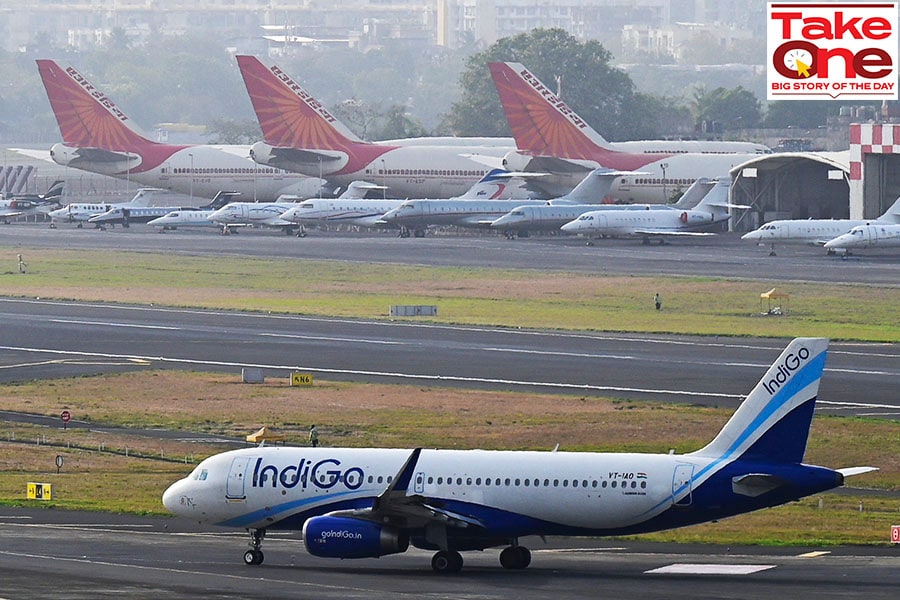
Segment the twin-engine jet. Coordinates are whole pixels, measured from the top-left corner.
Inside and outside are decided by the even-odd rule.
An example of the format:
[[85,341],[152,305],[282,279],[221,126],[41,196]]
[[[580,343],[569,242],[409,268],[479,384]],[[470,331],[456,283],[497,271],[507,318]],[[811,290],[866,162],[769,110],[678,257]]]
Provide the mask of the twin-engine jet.
[[700,523],[778,505],[841,486],[846,476],[872,471],[871,466],[836,470],[802,463],[829,341],[825,339],[799,338],[789,344],[710,444],[690,454],[666,454],[353,448],[255,447],[220,453],[204,460],[187,477],[172,484],[163,495],[163,504],[173,513],[202,523],[249,530],[252,547],[243,555],[246,565],[263,563],[261,544],[268,529],[302,530],[304,545],[311,555],[337,559],[370,558],[405,552],[410,546],[433,551],[432,568],[441,573],[459,572],[464,564],[461,552],[504,546],[499,562],[507,569],[524,569],[531,561],[531,552],[519,542],[527,535],[603,536],[636,534]]
[[877,223],[873,222],[869,224],[856,226],[847,233],[837,237],[825,243],[824,248],[829,251],[845,251],[869,248],[900,247],[900,224]]
[[562,232],[593,237],[637,236],[641,238],[646,245],[652,237],[663,243],[667,237],[690,236],[706,236],[715,235],[710,229],[727,222],[730,217],[730,208],[750,208],[742,205],[730,205],[727,198],[729,186],[723,179],[692,208],[676,205],[672,206],[653,204],[627,206],[629,210],[612,211],[600,209],[588,211],[561,227]]
[[[900,196],[888,210],[876,219],[863,220],[859,219],[798,219],[770,221],[759,228],[743,235],[741,239],[758,243],[770,245],[770,256],[776,256],[775,244],[801,244],[822,246],[834,239],[847,233],[855,227],[876,223],[881,224],[900,224]],[[833,246],[829,250],[837,249]]]

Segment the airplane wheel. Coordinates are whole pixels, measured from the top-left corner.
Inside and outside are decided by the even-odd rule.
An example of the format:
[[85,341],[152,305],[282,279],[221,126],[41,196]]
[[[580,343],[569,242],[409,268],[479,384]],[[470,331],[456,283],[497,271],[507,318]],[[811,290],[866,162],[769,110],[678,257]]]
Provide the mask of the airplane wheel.
[[264,559],[264,555],[262,551],[258,550],[247,550],[244,555],[244,560],[245,564],[249,566],[253,566],[262,564]]
[[432,567],[434,571],[444,574],[457,573],[461,571],[463,564],[463,558],[458,552],[452,551],[439,551],[432,557]]
[[531,553],[527,548],[520,546],[510,546],[503,550],[500,555],[500,562],[502,567],[506,569],[514,569],[518,570],[523,569],[530,565],[531,559]]

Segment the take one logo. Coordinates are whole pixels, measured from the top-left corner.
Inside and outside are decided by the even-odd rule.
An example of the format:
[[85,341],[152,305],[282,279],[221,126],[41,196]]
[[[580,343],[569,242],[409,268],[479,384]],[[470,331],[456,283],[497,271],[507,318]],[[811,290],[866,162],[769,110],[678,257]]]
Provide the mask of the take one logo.
[[767,2],[767,100],[812,99],[877,100],[898,99],[898,2],[844,2],[826,3],[804,2]]

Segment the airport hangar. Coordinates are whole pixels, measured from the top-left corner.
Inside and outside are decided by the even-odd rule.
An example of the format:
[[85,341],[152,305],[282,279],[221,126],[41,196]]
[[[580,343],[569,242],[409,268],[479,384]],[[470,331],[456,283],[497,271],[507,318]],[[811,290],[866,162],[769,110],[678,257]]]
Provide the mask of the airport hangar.
[[831,218],[874,219],[884,213],[900,195],[900,124],[856,123],[850,125],[850,147],[848,151],[830,152],[789,152],[761,155],[731,169],[731,203],[751,206],[751,210],[737,211],[730,228],[737,231],[750,231],[769,221],[780,219]]

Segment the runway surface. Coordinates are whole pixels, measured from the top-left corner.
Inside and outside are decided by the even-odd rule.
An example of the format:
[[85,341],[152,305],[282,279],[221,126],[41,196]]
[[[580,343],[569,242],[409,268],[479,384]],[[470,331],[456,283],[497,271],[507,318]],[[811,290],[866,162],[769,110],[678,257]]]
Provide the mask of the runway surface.
[[670,599],[734,598],[839,598],[894,599],[900,582],[900,548],[735,548],[574,539],[522,540],[533,552],[533,563],[526,571],[506,571],[500,567],[497,550],[464,553],[464,572],[453,576],[437,575],[430,568],[431,553],[417,550],[375,559],[339,561],[308,556],[298,535],[270,533],[264,543],[265,563],[258,567],[244,566],[241,557],[246,546],[245,534],[199,531],[190,523],[179,519],[147,518],[62,511],[13,509],[0,507],[0,596],[7,598],[79,599],[114,598],[166,598],[171,600],[205,598],[309,598],[313,599],[380,598],[489,599],[665,598]]
[[769,249],[741,241],[738,234],[728,233],[709,238],[675,241],[666,245],[643,245],[636,239],[601,240],[588,248],[582,238],[553,236],[508,240],[499,235],[439,235],[418,239],[399,239],[393,233],[360,234],[311,231],[307,238],[290,237],[270,230],[251,230],[228,236],[203,230],[169,232],[161,234],[144,226],[106,230],[80,229],[64,224],[52,231],[42,224],[0,225],[0,245],[54,248],[74,248],[163,252],[224,257],[233,256],[267,257],[274,260],[305,259],[384,263],[556,270],[605,274],[659,274],[677,276],[723,276],[778,281],[805,281],[878,284],[900,287],[900,253],[880,250],[862,252],[848,260],[825,256],[823,249],[803,246],[779,246],[777,256],[768,256]]
[[[243,532],[207,532],[181,520],[0,507],[0,598],[245,598],[249,597],[332,598],[625,598],[896,597],[900,576],[900,548],[840,548],[736,549],[573,539],[527,540],[534,553],[533,566],[521,573],[500,569],[496,551],[466,554],[463,574],[451,577],[435,575],[430,568],[430,553],[416,551],[375,560],[338,561],[309,557],[296,535],[269,533],[264,566],[244,567],[241,557],[247,541]],[[184,368],[233,372],[247,366],[261,367],[268,377],[287,377],[291,369],[310,371],[321,378],[612,396],[735,407],[785,346],[786,340],[592,334],[318,318],[0,298],[0,381],[155,368]],[[226,238],[210,232],[154,233],[142,228],[99,231],[14,225],[0,228],[0,246],[149,251],[215,256],[253,256],[281,260],[312,259],[643,274],[699,275],[900,286],[900,255],[874,254],[844,260],[826,257],[816,248],[783,248],[777,257],[728,235],[700,242],[646,247],[633,240],[608,240],[590,248],[573,238],[434,237],[402,240],[389,235],[312,234],[303,240],[257,230]],[[899,344],[832,344],[817,406],[818,412],[898,417],[900,401],[895,392],[900,368]]]
[[[709,338],[628,334],[599,334],[440,325],[267,314],[0,298],[0,319],[4,323],[0,355],[0,382],[88,373],[157,368],[199,369],[240,373],[244,367],[259,367],[269,376],[287,379],[292,371],[307,371],[326,379],[391,382],[607,396],[736,407],[786,345],[786,340]],[[832,344],[820,393],[819,409],[841,414],[860,414],[896,417],[900,412],[900,401],[895,392],[900,369],[900,344]]]

